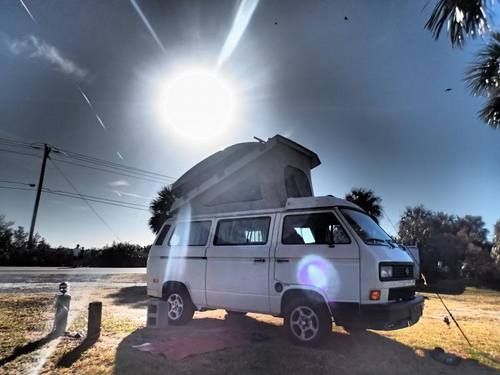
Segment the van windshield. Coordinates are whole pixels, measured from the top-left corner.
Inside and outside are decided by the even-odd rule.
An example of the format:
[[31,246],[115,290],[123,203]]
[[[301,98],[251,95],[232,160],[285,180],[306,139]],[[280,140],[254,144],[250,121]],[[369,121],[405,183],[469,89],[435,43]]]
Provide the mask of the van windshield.
[[389,235],[368,215],[360,211],[346,208],[339,209],[340,210],[348,222],[358,235],[365,243],[370,244],[386,244],[390,243],[391,239]]

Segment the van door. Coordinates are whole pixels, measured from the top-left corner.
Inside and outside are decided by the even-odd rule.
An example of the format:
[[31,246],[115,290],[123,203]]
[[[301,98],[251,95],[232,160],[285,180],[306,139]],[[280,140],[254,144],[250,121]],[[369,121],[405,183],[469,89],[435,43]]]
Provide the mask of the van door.
[[277,282],[286,287],[300,285],[321,290],[326,294],[328,301],[343,302],[354,302],[359,303],[359,249],[355,240],[350,237],[347,230],[342,226],[333,210],[326,211],[312,211],[296,213],[280,213],[277,243],[274,255],[272,259],[274,270],[274,282],[270,287],[271,303],[274,311],[279,308],[280,298],[280,287],[276,287]]
[[207,249],[206,296],[208,307],[224,308],[238,311],[269,312],[269,285],[268,287],[271,233],[274,222],[274,214],[264,216],[242,217],[218,220],[213,242]]
[[164,242],[167,242],[166,252],[160,259],[163,265],[165,274],[164,281],[176,281],[181,282],[186,285],[193,303],[197,306],[206,306],[206,301],[205,290],[206,248],[212,223],[210,219],[201,221],[181,222],[174,222],[171,236]]

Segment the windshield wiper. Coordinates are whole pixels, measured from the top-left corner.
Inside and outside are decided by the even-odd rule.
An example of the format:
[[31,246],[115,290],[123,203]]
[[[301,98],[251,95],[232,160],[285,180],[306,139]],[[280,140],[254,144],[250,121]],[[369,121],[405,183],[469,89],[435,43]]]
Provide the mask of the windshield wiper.
[[385,244],[387,243],[386,240],[377,238],[365,238],[364,241],[367,242],[372,242]]
[[398,247],[398,245],[391,240],[389,239],[384,241],[390,245],[391,249],[392,248]]

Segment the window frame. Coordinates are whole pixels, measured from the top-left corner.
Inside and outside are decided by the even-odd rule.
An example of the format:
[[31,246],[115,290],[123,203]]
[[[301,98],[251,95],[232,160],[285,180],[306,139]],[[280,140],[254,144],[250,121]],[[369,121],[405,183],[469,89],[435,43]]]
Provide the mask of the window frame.
[[[241,217],[226,218],[219,219],[216,226],[213,237],[212,244],[214,247],[227,246],[264,246],[268,244],[270,237],[271,232],[271,228],[272,216],[245,216]],[[251,219],[267,219],[268,223],[267,228],[267,234],[265,238],[265,242],[256,242],[236,244],[230,243],[232,244],[223,244],[217,243],[218,237],[218,232],[220,228],[220,224],[223,222],[232,221],[237,221],[248,220]]]
[[308,215],[323,214],[328,213],[333,215],[344,232],[349,242],[339,243],[333,243],[334,246],[341,245],[349,245],[353,243],[351,237],[335,211],[311,211],[307,212],[287,213],[283,213],[282,217],[282,221],[280,237],[280,245],[287,246],[329,246],[332,244],[326,243],[313,243],[295,244],[283,243],[283,237],[285,225],[285,219],[289,216],[303,216]]
[[[167,237],[167,235],[170,230],[172,226],[172,224],[170,223],[165,223],[161,228],[155,240],[153,245],[156,246],[163,246]],[[161,237],[161,243],[158,243],[160,239]]]
[[[206,246],[209,242],[212,226],[212,220],[208,219],[209,220],[197,220],[180,222],[173,224],[172,225],[172,231],[168,240],[167,246],[171,247],[185,246],[192,247]],[[208,230],[207,238],[204,244],[196,245],[185,244],[173,245],[171,243],[172,238],[175,232],[175,231],[179,224],[184,224],[188,222],[191,226],[194,223],[210,223]]]

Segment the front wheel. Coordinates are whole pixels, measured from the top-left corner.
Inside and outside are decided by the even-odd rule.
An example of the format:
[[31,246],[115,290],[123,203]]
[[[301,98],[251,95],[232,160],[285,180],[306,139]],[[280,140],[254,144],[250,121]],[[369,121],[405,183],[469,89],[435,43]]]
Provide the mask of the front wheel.
[[292,301],[287,308],[285,313],[284,322],[288,337],[295,343],[300,345],[317,346],[323,341],[332,328],[332,321],[329,312],[324,304],[315,303],[306,299],[301,299]]
[[172,325],[183,325],[189,322],[193,317],[195,308],[187,292],[181,289],[173,290],[167,292],[165,296],[166,301],[168,305],[167,309],[168,323]]

